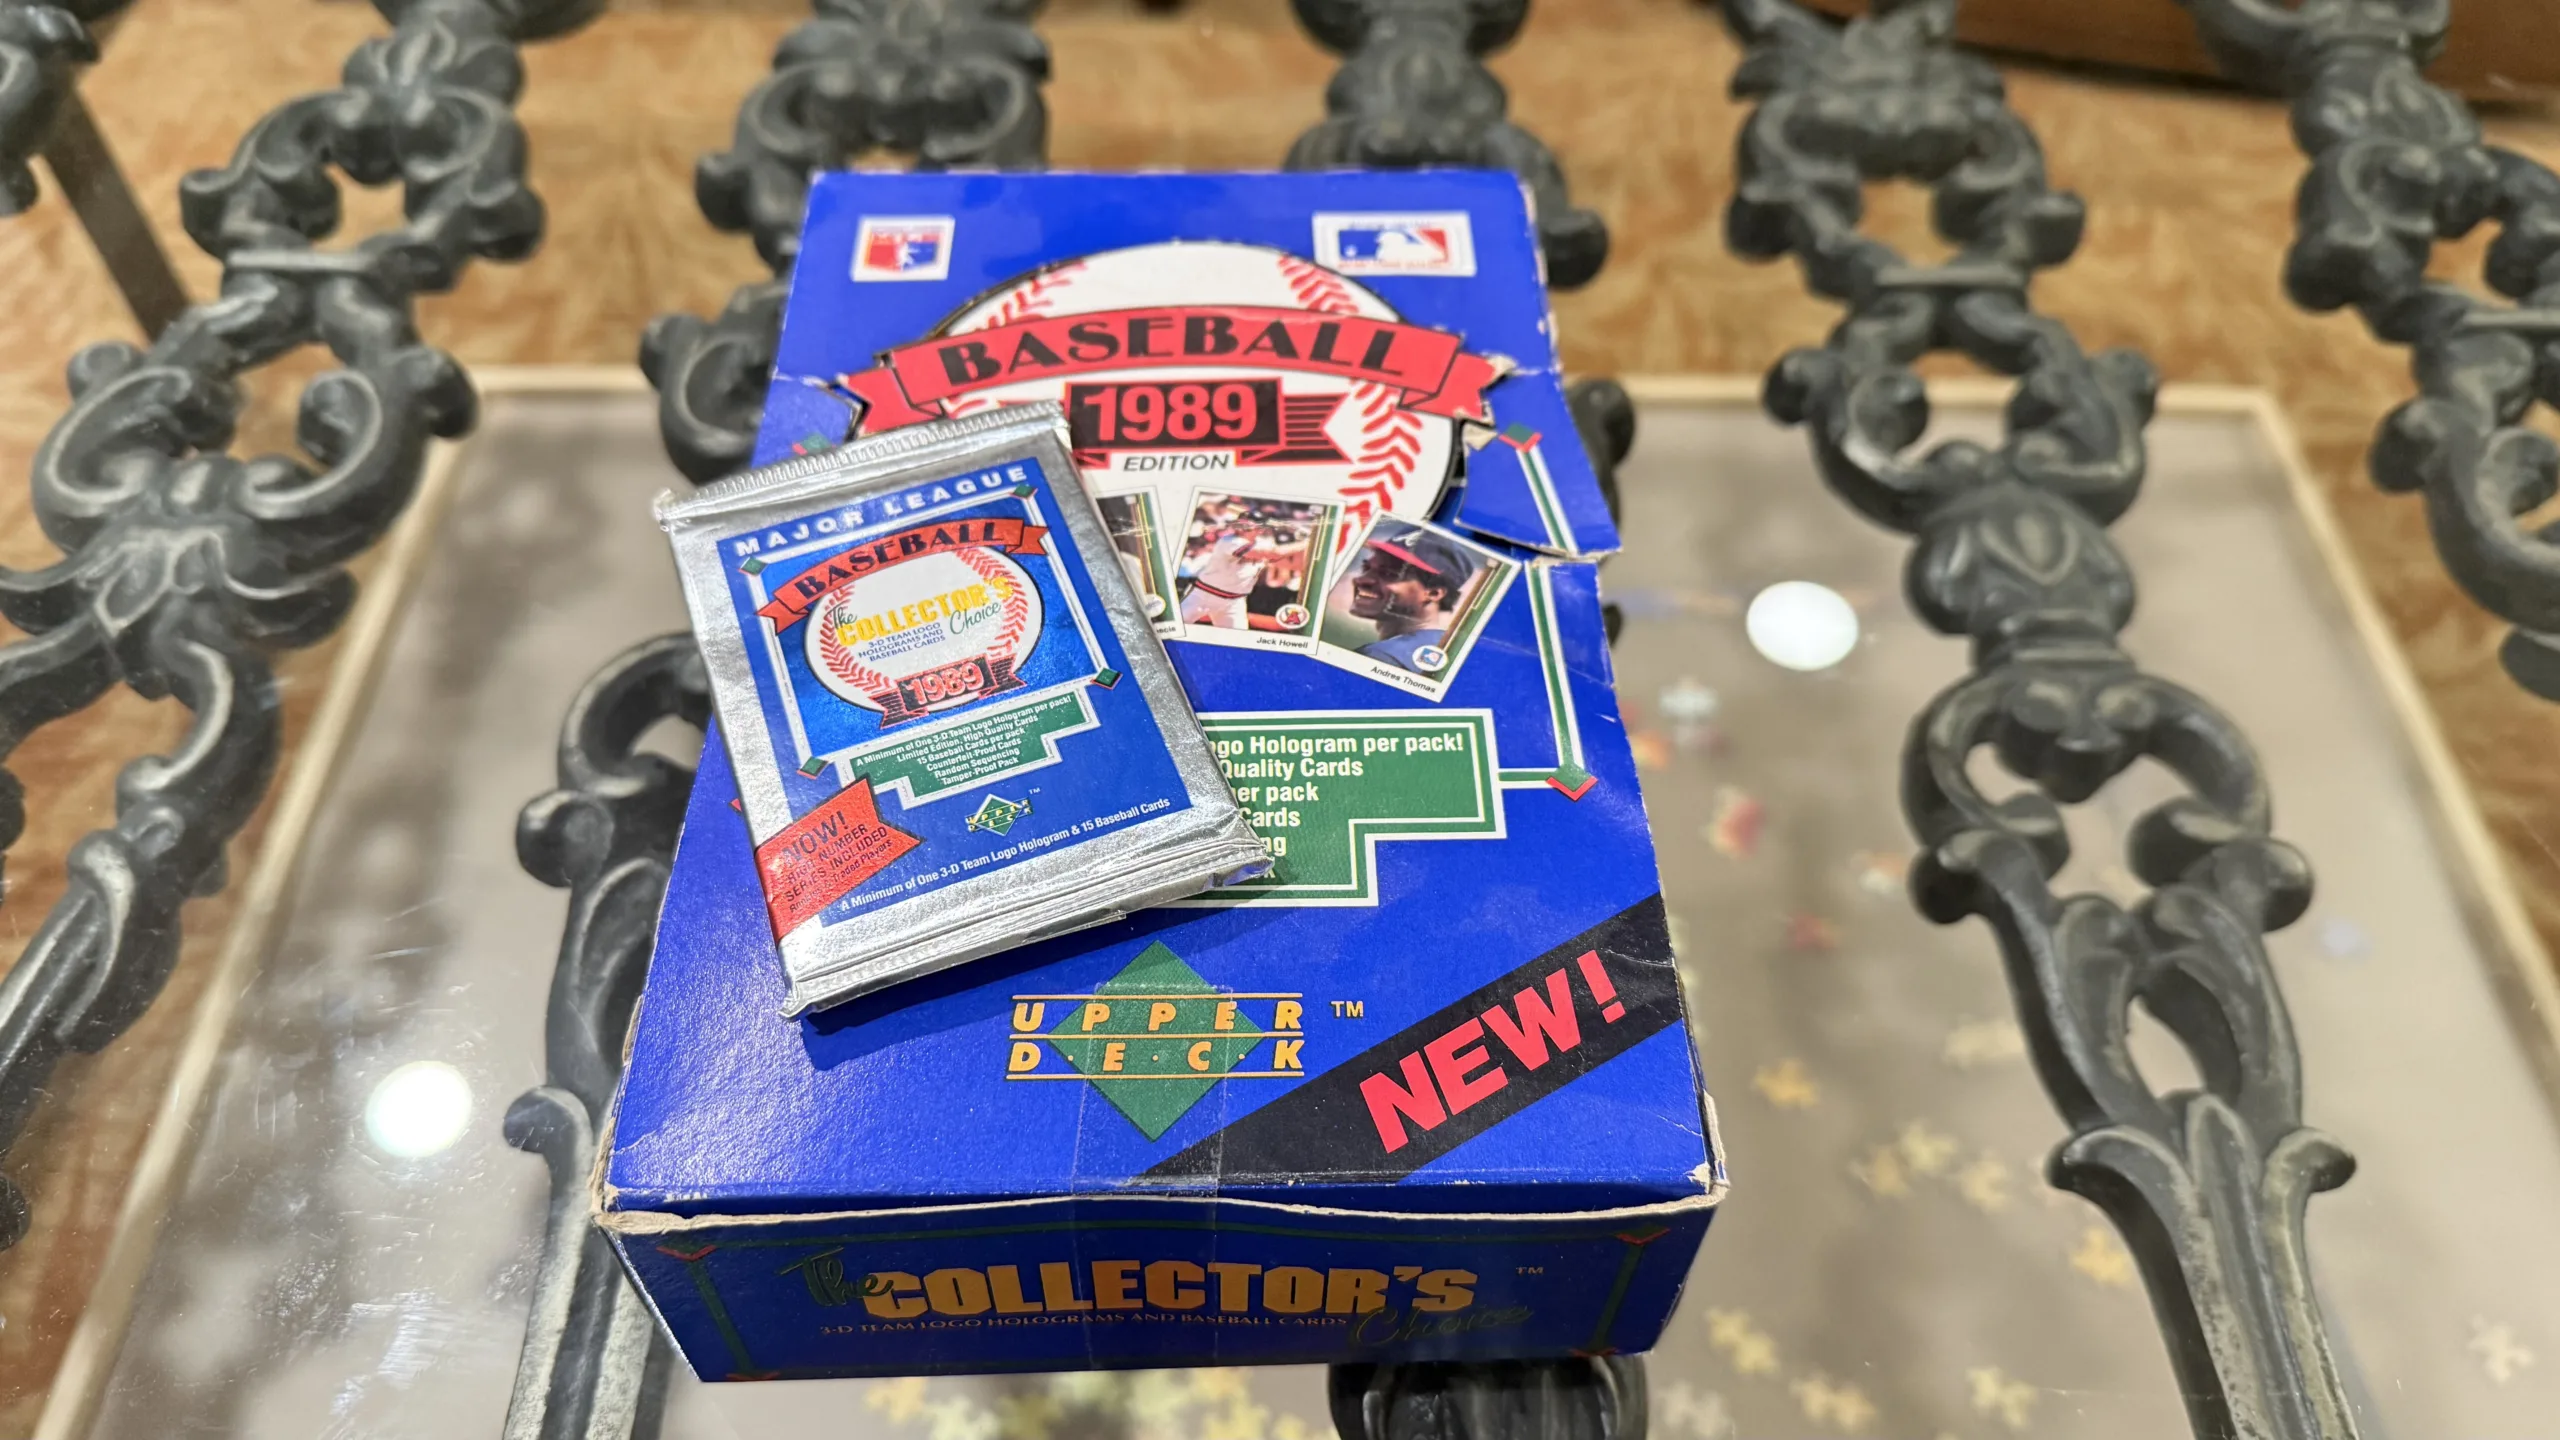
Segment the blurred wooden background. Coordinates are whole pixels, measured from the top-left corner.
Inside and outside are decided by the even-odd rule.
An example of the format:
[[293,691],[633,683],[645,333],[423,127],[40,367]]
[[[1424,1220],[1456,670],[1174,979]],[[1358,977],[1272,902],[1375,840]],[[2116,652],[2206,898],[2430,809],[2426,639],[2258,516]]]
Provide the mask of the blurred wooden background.
[[[2560,949],[2560,710],[2523,697],[2494,663],[2500,630],[2445,579],[2415,501],[2376,493],[2361,469],[2373,427],[2410,389],[2405,354],[2374,342],[2352,316],[2304,316],[2277,288],[2301,166],[2279,105],[2219,88],[2003,58],[2012,98],[2046,147],[2053,176],[2091,202],[2087,238],[2076,260],[2038,280],[2038,304],[2073,324],[2085,345],[2141,348],[2169,379],[2267,386],[2284,405],[2551,945]],[[727,145],[739,102],[766,72],[775,42],[809,13],[804,0],[645,0],[619,5],[581,34],[528,49],[521,115],[550,222],[545,248],[526,264],[475,266],[455,293],[421,304],[424,335],[471,363],[631,363],[648,319],[678,308],[707,316],[760,268],[746,240],[712,232],[692,203],[694,159]],[[1837,310],[1806,295],[1794,271],[1746,264],[1726,253],[1720,231],[1741,109],[1724,95],[1738,55],[1711,6],[1692,0],[1539,0],[1518,44],[1494,60],[1518,120],[1555,148],[1576,193],[1611,224],[1614,257],[1596,284],[1555,304],[1566,363],[1579,374],[1761,373],[1790,347],[1818,342]],[[1060,168],[1267,168],[1317,119],[1335,60],[1306,40],[1281,0],[1198,0],[1161,14],[1130,0],[1052,0],[1037,22],[1053,49],[1052,159]],[[192,294],[213,295],[219,274],[178,226],[176,182],[190,169],[221,164],[258,116],[295,95],[331,88],[353,46],[384,28],[370,5],[299,0],[138,0],[82,87]],[[158,1006],[105,1053],[68,1062],[6,1170],[35,1197],[34,1231],[0,1268],[0,1438],[26,1434],[105,1240],[172,1056],[231,911],[227,894],[190,906],[187,949]],[[56,558],[28,513],[26,467],[68,400],[61,367],[83,343],[139,335],[56,191],[0,228],[0,306],[11,343],[0,354],[0,563],[29,568]],[[28,786],[29,828],[8,857],[0,966],[12,961],[60,891],[65,849],[110,816],[116,768],[179,734],[178,708],[118,693],[80,719],[44,730],[9,763]],[[326,357],[305,353],[253,375],[239,454],[290,447],[294,397]],[[2184,20],[2169,0],[1966,0],[1976,25],[2016,16]],[[2560,167],[2560,124],[2527,96],[2492,115],[2491,139]],[[1901,188],[1872,195],[1872,230],[1893,244],[1934,256],[1925,195]],[[283,661],[288,740],[300,732],[331,654],[328,645]],[[2552,27],[2555,0],[2457,0],[2457,44],[2472,45],[2481,15]],[[2487,50],[2550,71],[2560,47],[2511,28]],[[350,191],[348,235],[393,222],[396,194]],[[2476,286],[2483,236],[2444,247],[2437,269]],[[2322,837],[2287,832],[2278,828],[2318,860]]]

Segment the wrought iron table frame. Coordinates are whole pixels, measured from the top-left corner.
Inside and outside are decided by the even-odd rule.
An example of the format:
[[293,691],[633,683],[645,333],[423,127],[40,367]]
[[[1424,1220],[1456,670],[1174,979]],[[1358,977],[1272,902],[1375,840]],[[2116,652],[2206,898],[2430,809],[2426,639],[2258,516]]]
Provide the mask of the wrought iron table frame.
[[[2090,355],[2025,301],[2030,277],[2077,247],[2081,202],[2046,184],[2040,154],[1988,67],[1951,50],[1954,0],[1880,0],[1873,16],[1838,26],[1783,0],[1725,0],[1746,53],[1734,90],[1752,103],[1727,238],[1746,257],[1796,256],[1809,286],[1849,311],[1826,347],[1792,353],[1769,378],[1772,413],[1809,427],[1825,480],[1859,512],[1916,540],[1908,592],[1925,621],[1974,640],[1977,671],[1918,718],[1905,759],[1905,805],[1923,846],[1913,898],[1935,920],[1983,915],[2001,942],[2039,1073],[2073,1131],[2051,1172],[2114,1218],[2141,1266],[2200,1436],[2354,1435],[2301,1246],[2305,1202],[2352,1173],[2344,1148],[2301,1125],[2301,1066],[2259,935],[2299,917],[2311,894],[2308,864],[2270,832],[2271,804],[2247,740],[2201,697],[2138,668],[2116,644],[2134,585],[2105,532],[2138,493],[2156,379],[2130,352]],[[414,337],[410,298],[453,285],[469,258],[520,259],[540,238],[540,203],[524,185],[517,44],[575,29],[598,0],[376,0],[395,32],[358,50],[340,90],[288,103],[183,192],[188,232],[227,267],[222,293],[156,328],[153,346],[93,345],[72,362],[73,407],[36,460],[37,511],[63,562],[0,576],[0,608],[30,636],[0,651],[0,753],[116,685],[180,698],[197,718],[185,747],[126,767],[115,824],[74,847],[71,890],[0,985],[0,1147],[17,1134],[59,1055],[112,1041],[151,1003],[174,960],[184,898],[223,883],[226,844],[267,792],[280,746],[269,656],[337,629],[353,589],[339,565],[378,541],[416,496],[430,438],[467,429],[475,402],[458,366]],[[2529,690],[2560,698],[2560,536],[2519,522],[2560,488],[2560,447],[2522,426],[2525,410],[2560,397],[2560,179],[2484,144],[2462,104],[2417,78],[2449,18],[2442,0],[2189,0],[2217,53],[2243,78],[2290,91],[2311,167],[2288,285],[2307,306],[2358,305],[2377,334],[2415,347],[2422,394],[2385,423],[2374,467],[2386,487],[2423,489],[2446,565],[2479,600],[2517,624],[2505,662]],[[572,895],[550,1019],[551,1080],[510,1111],[509,1138],[552,1163],[558,1202],[509,1435],[645,1435],[666,1354],[572,1201],[610,1084],[688,774],[633,745],[650,723],[706,705],[689,645],[670,636],[617,659],[582,695],[563,734],[559,788],[528,805],[517,838],[526,869]],[[821,0],[741,111],[734,147],[702,163],[696,191],[716,226],[750,232],[778,278],[788,269],[810,172],[881,147],[933,164],[1038,165],[1047,135],[1035,0]],[[1490,164],[1516,170],[1537,194],[1553,281],[1578,285],[1606,260],[1606,227],[1570,202],[1556,157],[1515,124],[1482,57],[1517,35],[1528,0],[1296,0],[1306,28],[1345,59],[1292,166]],[[1618,1359],[1534,1366],[1338,1369],[1334,1405],[1345,1434],[1640,1434],[1641,1371]],[[743,288],[718,319],[664,318],[641,347],[672,457],[697,480],[744,463],[783,293],[779,279]],[[25,203],[24,156],[61,129],[70,66],[94,51],[67,12],[0,0],[0,169]],[[2047,888],[2068,853],[2059,815],[2147,755],[2193,787],[2137,825],[2128,852],[2152,895],[2135,907]],[[227,455],[240,371],[317,340],[343,363],[304,392],[300,441],[324,466]],[[1929,414],[1911,361],[1950,349],[2019,380],[2000,449],[1954,443],[1906,460]],[[1892,177],[1930,184],[1954,261],[1915,267],[1857,231],[1863,184]],[[2488,280],[2521,305],[2495,311],[2422,277],[2431,241],[2495,219]],[[408,222],[336,255],[312,249],[338,222],[333,164],[361,184],[404,183]],[[2203,1087],[2163,1096],[2144,1083],[2125,1046],[2137,999],[2194,1053]],[[1574,409],[1604,477],[1633,438],[1625,393],[1602,381],[1577,389]],[[1987,746],[2035,792],[1994,802],[1964,772]],[[22,787],[0,775],[0,842],[23,828]],[[0,1184],[0,1243],[15,1241],[23,1202]]]

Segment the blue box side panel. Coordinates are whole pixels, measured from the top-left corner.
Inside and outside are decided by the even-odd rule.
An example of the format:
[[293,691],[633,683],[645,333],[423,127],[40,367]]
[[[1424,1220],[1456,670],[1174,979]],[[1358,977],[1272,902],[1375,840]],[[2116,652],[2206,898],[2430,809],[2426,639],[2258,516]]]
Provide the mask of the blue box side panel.
[[942,1213],[929,1219],[814,1220],[615,1238],[625,1260],[699,1377],[716,1380],[1245,1364],[1500,1358],[1650,1349],[1668,1320],[1712,1211],[1686,1210],[1665,1219],[1451,1221],[1308,1215],[1263,1208],[1065,1201],[1047,1206]]

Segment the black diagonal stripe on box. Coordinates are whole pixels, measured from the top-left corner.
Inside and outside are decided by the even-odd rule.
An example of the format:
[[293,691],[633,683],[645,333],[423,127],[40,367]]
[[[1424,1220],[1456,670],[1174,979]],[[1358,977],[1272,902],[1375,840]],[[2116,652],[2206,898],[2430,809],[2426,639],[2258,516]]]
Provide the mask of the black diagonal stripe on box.
[[1681,1019],[1680,995],[1659,894],[1555,947],[1145,1171],[1138,1182],[1245,1184],[1395,1182]]

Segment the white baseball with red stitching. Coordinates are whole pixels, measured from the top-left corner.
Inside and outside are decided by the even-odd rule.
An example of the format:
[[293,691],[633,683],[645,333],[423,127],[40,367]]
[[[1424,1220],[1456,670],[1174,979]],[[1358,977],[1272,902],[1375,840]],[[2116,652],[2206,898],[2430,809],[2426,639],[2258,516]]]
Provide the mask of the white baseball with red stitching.
[[[1336,502],[1345,508],[1336,543],[1346,548],[1374,515],[1426,518],[1453,470],[1459,442],[1456,422],[1404,408],[1402,391],[1386,386],[1262,363],[1204,365],[1111,370],[974,391],[948,403],[951,415],[1038,399],[1065,400],[1068,383],[1104,383],[1118,378],[1164,380],[1277,377],[1284,395],[1341,397],[1325,430],[1343,460],[1150,471],[1129,469],[1132,458],[1174,453],[1131,447],[1111,451],[1112,473],[1093,476],[1098,488],[1113,494],[1153,488],[1159,512],[1177,532],[1187,521],[1194,489]],[[948,323],[945,334],[987,330],[1029,318],[1157,306],[1224,304],[1280,307],[1389,320],[1399,315],[1368,289],[1285,251],[1238,243],[1168,242],[1097,254],[1049,268],[984,297]]]
[[[976,657],[1021,659],[1036,645],[1041,627],[1042,605],[1036,586],[1015,562],[991,548],[968,547],[924,556],[847,581],[830,590],[811,611],[806,653],[816,676],[835,694],[865,708],[878,709],[877,695],[893,690],[898,682]],[[889,616],[912,602],[968,588],[976,580],[993,592],[988,604],[911,626],[869,644],[847,641],[839,630],[862,616]]]

